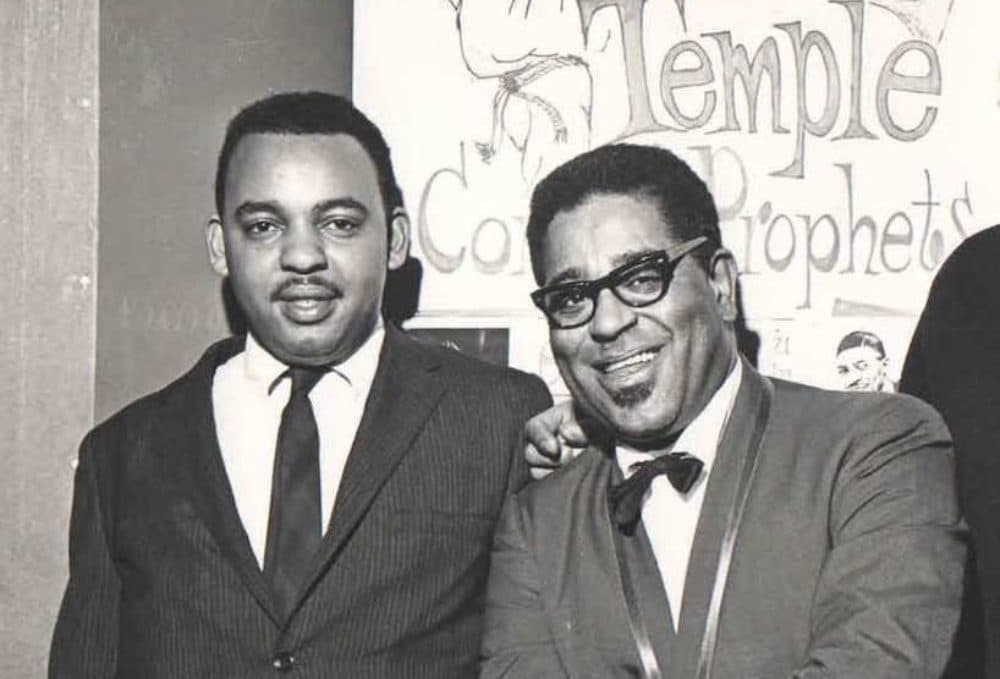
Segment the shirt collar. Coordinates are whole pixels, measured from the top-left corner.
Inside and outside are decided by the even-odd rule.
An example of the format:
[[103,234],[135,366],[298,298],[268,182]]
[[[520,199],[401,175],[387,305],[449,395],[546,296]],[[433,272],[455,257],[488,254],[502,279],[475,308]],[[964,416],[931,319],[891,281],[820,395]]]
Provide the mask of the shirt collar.
[[341,363],[333,367],[331,371],[346,380],[356,392],[367,394],[373,382],[385,337],[385,330],[380,318],[374,330],[357,351]]
[[262,389],[266,389],[289,367],[281,362],[261,346],[252,334],[248,332],[243,357],[244,372],[249,381],[262,385]]
[[[355,390],[365,393],[369,391],[374,378],[385,337],[384,326],[380,318],[374,330],[359,348],[343,362],[331,368],[330,373],[337,375]],[[266,391],[289,367],[269,353],[255,338],[252,333],[248,332],[243,359],[244,373],[249,380]]]
[[[712,396],[706,405],[682,432],[672,449],[697,456],[703,463],[706,470],[710,469],[716,456],[720,439],[732,409],[743,375],[742,361],[737,357],[733,367],[721,385]],[[653,457],[652,453],[636,450],[623,444],[616,447],[616,457],[625,476],[629,475],[629,467],[636,462],[647,460]]]

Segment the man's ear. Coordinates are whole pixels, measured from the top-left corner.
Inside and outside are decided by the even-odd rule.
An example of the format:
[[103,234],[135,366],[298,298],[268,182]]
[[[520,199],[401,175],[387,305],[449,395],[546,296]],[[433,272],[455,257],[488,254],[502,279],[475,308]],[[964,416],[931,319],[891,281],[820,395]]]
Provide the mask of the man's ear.
[[738,272],[735,260],[731,252],[725,248],[720,247],[713,254],[709,263],[709,280],[721,312],[722,318],[728,322],[735,322],[738,314],[736,296]]
[[223,227],[221,221],[218,216],[214,216],[208,220],[206,227],[206,242],[211,266],[215,273],[223,277],[228,276],[228,264],[226,258],[225,242],[223,232]]
[[405,210],[397,207],[393,211],[389,225],[388,241],[388,269],[393,270],[400,268],[405,262],[409,254],[410,242],[410,224],[408,216]]

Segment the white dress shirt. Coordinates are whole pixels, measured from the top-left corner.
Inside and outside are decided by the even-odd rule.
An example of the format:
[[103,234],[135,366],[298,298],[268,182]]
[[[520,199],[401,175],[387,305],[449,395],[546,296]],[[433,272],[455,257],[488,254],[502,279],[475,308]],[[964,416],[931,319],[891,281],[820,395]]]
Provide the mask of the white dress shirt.
[[[217,368],[213,379],[212,399],[216,429],[223,459],[240,518],[259,564],[263,568],[270,504],[273,465],[278,431],[282,413],[290,394],[290,379],[281,379],[269,394],[269,388],[287,367],[267,351],[248,333],[245,350]],[[345,465],[363,414],[365,403],[371,388],[384,339],[384,328],[380,325],[353,355],[323,376],[310,392],[309,397],[316,420],[319,439],[321,506],[324,527],[328,525]]]
[[[671,608],[675,629],[679,629],[683,594],[690,555],[708,481],[716,455],[721,435],[730,414],[742,377],[742,363],[737,359],[735,366],[704,408],[681,433],[672,449],[677,452],[685,452],[696,456],[705,464],[701,474],[689,492],[683,495],[675,489],[665,475],[656,476],[642,505],[642,522],[650,542]],[[630,476],[630,468],[633,464],[653,459],[653,453],[638,451],[620,444],[616,449],[616,460],[625,477]]]

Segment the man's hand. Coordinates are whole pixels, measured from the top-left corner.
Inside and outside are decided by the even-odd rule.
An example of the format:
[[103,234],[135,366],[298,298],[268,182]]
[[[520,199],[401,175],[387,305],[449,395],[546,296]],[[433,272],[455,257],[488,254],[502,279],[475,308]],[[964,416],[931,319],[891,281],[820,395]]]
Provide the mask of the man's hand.
[[542,478],[579,455],[588,444],[588,439],[575,416],[571,401],[567,400],[557,404],[530,419],[525,425],[526,444],[524,453],[533,478],[538,479]]

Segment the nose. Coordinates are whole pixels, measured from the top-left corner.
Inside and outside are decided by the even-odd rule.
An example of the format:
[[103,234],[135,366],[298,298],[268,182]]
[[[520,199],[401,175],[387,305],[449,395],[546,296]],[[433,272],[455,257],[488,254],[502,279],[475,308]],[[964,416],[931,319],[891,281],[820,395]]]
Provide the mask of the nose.
[[324,269],[328,266],[325,252],[320,241],[321,235],[311,224],[294,224],[287,229],[282,238],[281,265],[284,270],[305,274]]
[[596,341],[609,341],[614,339],[635,322],[636,316],[632,308],[625,304],[614,295],[610,289],[605,289],[600,291],[596,300],[594,313],[589,325],[589,331],[592,338]]

